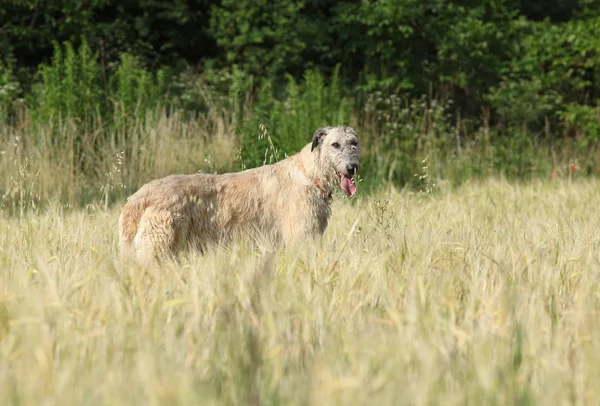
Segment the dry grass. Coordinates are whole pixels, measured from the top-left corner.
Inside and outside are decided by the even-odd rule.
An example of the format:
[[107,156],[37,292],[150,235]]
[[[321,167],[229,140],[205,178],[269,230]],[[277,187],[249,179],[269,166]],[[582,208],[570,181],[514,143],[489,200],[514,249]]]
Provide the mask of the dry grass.
[[225,112],[213,107],[206,113],[193,120],[185,119],[178,112],[167,114],[163,109],[150,114],[145,119],[132,122],[123,129],[108,128],[104,134],[101,126],[87,132],[72,121],[66,121],[55,128],[33,124],[26,110],[14,126],[0,124],[0,209],[20,214],[53,201],[81,207],[91,202],[102,203],[105,207],[117,200],[123,199],[143,184],[152,179],[174,173],[192,173],[198,170],[210,171],[230,169],[235,161],[236,145],[233,125]]
[[315,244],[280,254],[254,253],[240,247],[202,257],[191,254],[174,263],[144,269],[116,258],[116,209],[92,208],[67,212],[53,206],[47,212],[7,218],[0,225],[0,405],[162,404],[365,404],[597,404],[600,400],[600,266],[598,253],[600,222],[597,208],[599,181],[558,181],[518,185],[492,180],[431,196],[390,192],[375,199],[363,196],[354,203],[336,200],[333,220],[321,247]]

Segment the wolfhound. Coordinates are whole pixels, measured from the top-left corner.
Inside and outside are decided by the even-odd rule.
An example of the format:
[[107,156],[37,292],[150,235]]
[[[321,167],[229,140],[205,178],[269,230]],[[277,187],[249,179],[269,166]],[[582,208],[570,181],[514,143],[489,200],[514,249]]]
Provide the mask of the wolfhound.
[[353,196],[357,189],[353,179],[359,168],[360,146],[355,130],[347,126],[321,128],[314,133],[312,141],[296,154],[271,165],[267,165],[235,173],[211,174],[172,175],[147,183],[129,198],[119,219],[119,243],[122,251],[130,251],[140,259],[151,258],[159,254],[174,254],[184,247],[197,249],[202,253],[212,244],[223,244],[235,238],[246,238],[265,237],[277,247],[286,246],[306,236],[313,237],[324,234],[331,214],[332,194],[336,181],[347,196]]

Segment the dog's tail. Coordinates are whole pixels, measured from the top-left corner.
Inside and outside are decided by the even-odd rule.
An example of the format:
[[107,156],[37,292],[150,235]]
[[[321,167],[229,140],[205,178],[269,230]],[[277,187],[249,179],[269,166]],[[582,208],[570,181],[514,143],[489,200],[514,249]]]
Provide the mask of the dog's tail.
[[138,230],[140,220],[144,212],[148,206],[148,203],[147,199],[136,199],[128,201],[124,207],[123,211],[119,218],[119,248],[121,252],[132,249],[133,242]]

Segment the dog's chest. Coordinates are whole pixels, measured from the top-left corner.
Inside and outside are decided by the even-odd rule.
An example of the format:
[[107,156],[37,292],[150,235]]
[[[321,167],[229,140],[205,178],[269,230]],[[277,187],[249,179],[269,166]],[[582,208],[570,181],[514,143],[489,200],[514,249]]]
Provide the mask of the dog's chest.
[[312,234],[323,234],[326,230],[331,213],[331,209],[329,201],[325,199],[321,196],[314,196],[310,201],[309,206],[310,204],[309,213],[310,213],[308,225]]

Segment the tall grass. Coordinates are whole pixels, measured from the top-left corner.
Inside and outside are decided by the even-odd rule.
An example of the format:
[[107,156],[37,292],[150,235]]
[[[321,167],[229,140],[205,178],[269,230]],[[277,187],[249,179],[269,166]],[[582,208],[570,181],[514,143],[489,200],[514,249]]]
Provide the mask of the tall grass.
[[[149,179],[175,171],[187,172],[236,170],[273,162],[299,150],[320,126],[350,124],[356,128],[362,141],[362,189],[370,191],[393,185],[431,192],[447,185],[499,174],[511,179],[542,178],[567,175],[569,164],[577,162],[580,173],[594,174],[600,167],[597,143],[582,143],[578,140],[539,137],[517,131],[508,138],[489,124],[485,110],[480,121],[461,120],[450,101],[426,97],[418,100],[406,99],[401,93],[354,95],[345,92],[336,70],[330,78],[309,70],[300,82],[289,77],[286,86],[267,80],[257,86],[250,77],[235,69],[230,74],[208,71],[201,76],[187,75],[175,76],[165,69],[152,74],[140,66],[132,56],[123,54],[119,65],[103,69],[96,55],[84,41],[77,49],[69,43],[56,44],[51,64],[39,67],[39,80],[22,103],[6,103],[1,106],[0,137],[0,207],[11,212],[23,212],[55,200],[65,204],[81,207],[101,199],[104,205],[119,200]],[[2,82],[12,83],[6,74]]]
[[[236,69],[229,77],[174,77],[146,72],[126,55],[113,71],[101,71],[91,49],[57,45],[53,64],[43,68],[32,100],[0,106],[0,329],[0,404],[412,404],[591,404],[599,402],[598,253],[597,180],[586,178],[599,167],[597,146],[569,140],[545,140],[522,132],[506,139],[483,117],[478,123],[459,119],[448,100],[406,100],[399,94],[346,95],[338,81],[310,71],[301,82],[290,80],[283,91],[274,83],[256,84]],[[244,245],[198,257],[194,253],[158,267],[143,268],[117,257],[116,224],[122,199],[148,180],[175,172],[222,171],[271,162],[299,149],[319,126],[353,124],[362,140],[363,160],[357,200],[335,200],[329,229],[323,240],[277,253],[248,252]]]
[[[25,113],[20,127],[5,126],[0,129],[0,137],[3,147],[0,160],[0,172],[1,208],[12,212],[35,208],[53,201],[80,207],[102,200],[106,204],[122,199],[150,179],[173,173],[192,173],[200,170],[209,171],[223,171],[233,166],[235,145],[234,132],[221,117],[209,114],[192,121],[182,119],[180,114],[167,114],[164,109],[148,113],[145,120],[134,123],[128,131],[126,138],[115,127],[104,133],[105,141],[100,144],[89,142],[78,145],[76,141],[80,134],[80,127],[69,118],[56,127],[39,126],[35,129],[36,137],[31,140],[29,119]],[[54,135],[58,130],[62,135],[61,146],[53,146]],[[207,136],[219,137],[219,143],[206,143]],[[87,162],[87,169],[82,170],[81,161]],[[129,152],[138,150],[135,154]]]
[[118,209],[91,208],[70,213],[55,204],[42,215],[30,213],[0,222],[0,404],[32,404],[258,404],[315,405],[594,404],[600,401],[598,232],[600,219],[594,210],[600,184],[596,181],[571,179],[520,184],[497,180],[469,184],[437,194],[381,193],[374,198],[359,194],[355,205],[339,198],[334,204],[333,217],[324,239],[279,253],[249,253],[243,246],[198,257],[194,253],[158,267],[141,268],[116,257]]

